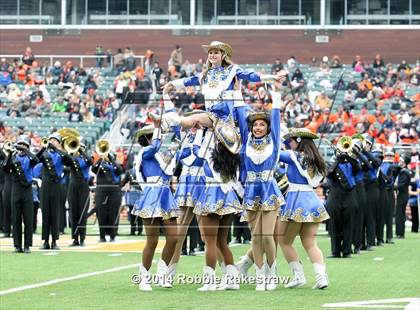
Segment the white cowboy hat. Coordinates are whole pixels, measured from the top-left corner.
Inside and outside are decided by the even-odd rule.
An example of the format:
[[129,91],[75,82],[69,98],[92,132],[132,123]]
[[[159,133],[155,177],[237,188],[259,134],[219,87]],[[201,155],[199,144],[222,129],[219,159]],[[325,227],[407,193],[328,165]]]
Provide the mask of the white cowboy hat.
[[232,55],[233,51],[231,46],[229,44],[218,41],[213,41],[208,45],[202,45],[203,50],[204,50],[207,54],[210,49],[218,49],[224,52],[225,52],[228,57],[232,57]]

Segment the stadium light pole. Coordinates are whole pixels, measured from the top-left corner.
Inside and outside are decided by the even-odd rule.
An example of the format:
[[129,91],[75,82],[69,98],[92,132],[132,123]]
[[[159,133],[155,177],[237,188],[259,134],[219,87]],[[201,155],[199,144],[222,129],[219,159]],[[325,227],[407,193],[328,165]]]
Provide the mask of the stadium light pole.
[[61,0],[61,27],[64,28],[65,28],[66,24],[66,13],[67,7],[66,0]]
[[325,9],[326,5],[325,0],[321,0],[320,3],[320,24],[321,28],[324,28],[325,26]]
[[190,0],[190,26],[193,27],[195,26],[195,0]]

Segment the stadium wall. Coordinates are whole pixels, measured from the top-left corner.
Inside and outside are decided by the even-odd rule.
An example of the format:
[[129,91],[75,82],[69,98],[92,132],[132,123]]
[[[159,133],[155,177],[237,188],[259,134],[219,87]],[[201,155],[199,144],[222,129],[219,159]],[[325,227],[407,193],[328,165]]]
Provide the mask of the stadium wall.
[[[117,48],[131,47],[136,55],[141,55],[149,48],[155,51],[156,59],[165,65],[174,46],[179,43],[183,49],[184,58],[194,62],[199,58],[205,56],[199,46],[214,40],[224,41],[230,43],[234,50],[233,60],[237,63],[272,63],[275,58],[280,57],[284,62],[292,55],[296,56],[299,61],[308,63],[313,56],[317,57],[339,55],[345,63],[350,63],[356,55],[360,55],[366,60],[370,62],[376,53],[380,53],[384,58],[386,62],[400,62],[403,58],[412,63],[419,59],[420,39],[420,33],[417,29],[409,30],[356,30],[328,31],[329,43],[315,43],[316,31],[292,30],[215,30],[199,35],[175,35],[169,30],[81,30],[68,34],[57,34],[56,30],[18,30],[0,29],[0,54],[19,54],[23,52],[25,47],[31,45],[35,54],[78,54],[85,55],[94,53],[96,45],[102,45],[105,49],[110,48],[115,52]],[[29,43],[29,35],[43,35],[43,43]],[[319,34],[324,35],[323,30]]]

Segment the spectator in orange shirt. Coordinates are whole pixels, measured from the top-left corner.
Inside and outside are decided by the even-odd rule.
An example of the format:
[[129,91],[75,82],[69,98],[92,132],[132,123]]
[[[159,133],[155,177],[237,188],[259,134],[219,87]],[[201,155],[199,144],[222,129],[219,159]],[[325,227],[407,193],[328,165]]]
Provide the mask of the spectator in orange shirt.
[[387,129],[383,129],[379,134],[377,139],[377,143],[387,146],[389,143],[387,136],[386,138],[385,130]]
[[17,72],[17,77],[18,81],[24,82],[26,79],[26,68],[25,70],[24,66],[19,66],[19,68]]
[[376,110],[375,113],[376,120],[382,125],[383,124],[385,120],[385,116],[382,112],[381,110]]
[[369,135],[376,139],[378,136],[378,131],[372,123],[369,127],[368,131],[367,132]]
[[359,86],[360,88],[360,85],[364,85],[368,90],[372,90],[373,85],[372,84],[369,79],[369,75],[366,73],[363,74],[363,79],[360,83]]

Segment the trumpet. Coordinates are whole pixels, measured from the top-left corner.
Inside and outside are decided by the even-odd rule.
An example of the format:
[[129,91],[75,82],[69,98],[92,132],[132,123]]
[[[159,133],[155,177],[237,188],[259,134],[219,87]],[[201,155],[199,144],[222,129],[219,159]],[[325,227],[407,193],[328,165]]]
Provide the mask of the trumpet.
[[49,140],[47,136],[46,138],[45,136],[41,138],[41,146],[45,148],[47,148],[48,144],[49,144]]
[[66,152],[70,154],[74,154],[79,150],[80,146],[80,142],[77,136],[67,136],[63,143],[63,146]]
[[340,152],[350,154],[352,151],[354,144],[353,140],[351,137],[347,136],[342,136],[337,143],[337,148]]
[[108,140],[102,139],[104,140],[99,140],[96,145],[96,152],[101,156],[99,157],[105,158],[108,156],[110,149],[110,145]]
[[15,145],[9,140],[8,140],[4,143],[3,148],[4,150],[7,155],[16,151]]
[[346,136],[342,136],[337,143],[337,145],[334,145],[331,141],[327,140],[324,140],[334,151],[337,154],[345,154],[354,157],[355,155],[353,152],[354,142],[351,137]]

